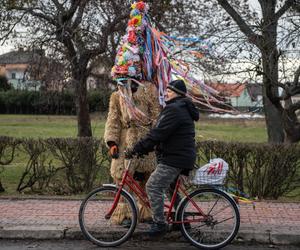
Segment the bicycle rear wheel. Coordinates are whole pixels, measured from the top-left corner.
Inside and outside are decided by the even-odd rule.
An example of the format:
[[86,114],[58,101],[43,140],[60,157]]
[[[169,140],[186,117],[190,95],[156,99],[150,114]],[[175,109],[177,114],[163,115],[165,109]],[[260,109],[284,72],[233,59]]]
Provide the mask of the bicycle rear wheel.
[[[196,247],[204,249],[218,249],[224,247],[232,241],[238,232],[240,224],[240,216],[238,208],[234,200],[226,193],[220,190],[212,188],[207,188],[203,189],[198,189],[190,194],[190,199],[187,198],[183,201],[178,209],[177,218],[178,221],[189,221],[189,223],[180,224],[182,233],[188,241],[189,241]],[[200,214],[193,203],[194,201],[202,211],[204,216]]]
[[[101,187],[88,194],[81,204],[79,212],[79,222],[81,230],[87,239],[99,246],[104,247],[112,247],[120,245],[130,238],[135,229],[137,222],[137,210],[133,199],[123,191],[121,192],[118,207],[116,208],[114,213],[116,213],[121,205],[123,213],[118,215],[113,213],[113,216],[107,216],[114,203],[114,199],[118,191],[117,187]],[[116,218],[125,217],[127,223],[125,225],[116,222]]]

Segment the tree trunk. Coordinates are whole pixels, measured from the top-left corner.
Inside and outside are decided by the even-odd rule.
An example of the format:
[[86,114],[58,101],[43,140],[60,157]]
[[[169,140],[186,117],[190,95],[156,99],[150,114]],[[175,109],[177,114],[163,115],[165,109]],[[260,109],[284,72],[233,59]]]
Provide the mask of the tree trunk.
[[268,143],[280,143],[284,142],[284,134],[282,118],[283,109],[280,102],[278,98],[278,87],[275,85],[278,81],[278,61],[277,56],[275,52],[264,51],[262,59],[263,65],[264,76],[263,77],[263,101],[268,138]]
[[[263,75],[263,100],[268,137],[269,143],[295,142],[300,140],[300,122],[296,116],[296,112],[300,105],[294,105],[290,108],[283,107],[278,92],[279,81],[278,72],[278,62],[279,54],[277,48],[277,36],[278,20],[287,12],[289,8],[293,6],[295,1],[284,1],[281,7],[278,8],[278,1],[274,0],[259,0],[262,18],[259,19],[259,25],[254,29],[246,23],[247,19],[243,19],[235,9],[233,4],[230,4],[228,0],[218,0],[218,3],[222,6],[238,25],[241,31],[247,36],[248,40],[256,46],[261,51],[263,72],[257,72]],[[298,79],[300,74],[300,67],[299,72]]]
[[265,113],[266,127],[267,127],[268,141],[270,143],[280,143],[284,142],[284,134],[283,130],[282,117],[278,109],[270,100],[267,96],[263,96],[263,101]]
[[78,131],[77,136],[80,137],[91,137],[92,135],[91,124],[89,112],[89,107],[87,95],[87,87],[86,82],[87,78],[83,72],[79,69],[75,69],[73,72],[73,79],[75,88],[76,102],[77,119],[78,127]]
[[268,137],[268,143],[280,143],[284,142],[284,133],[282,117],[283,112],[283,108],[278,97],[278,53],[276,41],[277,35],[277,22],[273,20],[274,13],[275,9],[273,2],[268,2],[267,6],[261,6],[264,14],[264,19],[262,35],[262,42],[259,47],[261,51],[262,56],[263,78],[263,100]]
[[283,124],[285,132],[285,142],[288,143],[295,143],[299,141],[300,141],[300,124],[298,120],[296,112],[293,110],[291,110],[291,105],[293,104],[291,98],[287,99],[289,100],[285,100],[284,110],[283,117]]
[[284,142],[287,143],[296,143],[300,141],[300,124],[297,122],[295,122],[291,121],[289,117],[286,117],[286,119],[284,119],[285,133],[285,138]]

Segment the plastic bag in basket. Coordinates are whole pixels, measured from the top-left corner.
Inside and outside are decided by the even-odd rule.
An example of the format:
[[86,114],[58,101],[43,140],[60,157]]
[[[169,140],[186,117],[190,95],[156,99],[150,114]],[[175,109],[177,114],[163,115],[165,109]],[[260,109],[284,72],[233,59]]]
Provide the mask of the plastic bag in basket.
[[210,163],[206,164],[197,170],[192,182],[197,185],[210,184],[220,185],[224,182],[227,172],[229,168],[227,162],[220,158],[215,158],[210,160]]

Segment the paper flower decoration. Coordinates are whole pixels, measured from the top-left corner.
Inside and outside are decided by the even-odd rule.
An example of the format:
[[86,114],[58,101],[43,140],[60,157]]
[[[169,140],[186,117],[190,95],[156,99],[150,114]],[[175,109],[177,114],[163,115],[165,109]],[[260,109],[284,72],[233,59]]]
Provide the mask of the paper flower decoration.
[[126,31],[126,35],[123,36],[122,41],[118,50],[117,55],[115,61],[115,66],[112,68],[111,73],[113,79],[132,77],[139,79],[143,78],[142,77],[142,54],[144,53],[145,39],[145,26],[147,25],[147,21],[144,20],[149,7],[146,3],[141,1],[131,5],[132,9],[130,13],[130,18],[128,22],[128,26]]

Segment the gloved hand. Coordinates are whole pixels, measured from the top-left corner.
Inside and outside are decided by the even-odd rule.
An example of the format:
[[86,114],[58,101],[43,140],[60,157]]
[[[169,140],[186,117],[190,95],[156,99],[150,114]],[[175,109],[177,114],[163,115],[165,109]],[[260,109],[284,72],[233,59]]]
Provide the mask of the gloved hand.
[[114,159],[118,159],[119,157],[119,150],[117,144],[113,142],[108,142],[109,149],[109,153],[112,158]]
[[124,151],[125,157],[125,159],[132,159],[135,154],[136,154],[133,149],[127,149]]

